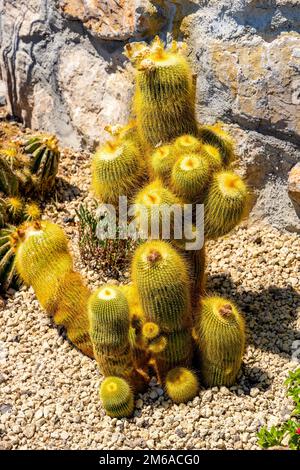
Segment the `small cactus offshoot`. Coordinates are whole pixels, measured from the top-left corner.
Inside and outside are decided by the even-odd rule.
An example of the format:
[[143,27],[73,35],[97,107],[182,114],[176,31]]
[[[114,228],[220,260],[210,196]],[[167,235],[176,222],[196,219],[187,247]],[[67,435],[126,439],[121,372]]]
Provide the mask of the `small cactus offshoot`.
[[172,184],[172,188],[175,193],[187,203],[193,203],[200,202],[203,197],[204,191],[208,185],[211,174],[211,170],[208,159],[203,155],[192,153],[190,154],[185,154],[180,157],[173,167],[171,180]]
[[100,387],[100,398],[103,406],[108,416],[115,418],[129,417],[132,415],[134,408],[134,395],[128,383],[125,379],[118,377],[110,376],[105,378]]
[[17,227],[10,225],[8,225],[0,230],[0,291],[5,291],[11,286],[17,286],[19,282],[16,271],[15,266],[15,257],[14,234]]
[[199,129],[199,135],[202,140],[204,144],[209,144],[219,149],[222,159],[223,164],[226,168],[234,159],[234,155],[233,140],[227,132],[223,130],[222,126],[218,122],[217,124],[211,125],[201,126]]
[[199,385],[198,380],[196,374],[192,371],[186,368],[179,367],[170,370],[167,375],[165,385],[166,391],[170,398],[176,403],[185,403],[193,399],[198,393],[199,389]]

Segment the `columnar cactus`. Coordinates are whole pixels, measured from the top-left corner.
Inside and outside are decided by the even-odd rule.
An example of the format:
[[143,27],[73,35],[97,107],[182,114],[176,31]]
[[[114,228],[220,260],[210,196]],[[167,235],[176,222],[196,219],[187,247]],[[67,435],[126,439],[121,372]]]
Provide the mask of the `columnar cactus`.
[[194,86],[191,71],[183,52],[174,41],[169,49],[165,49],[161,40],[157,36],[151,46],[127,44],[125,53],[132,61],[137,70],[136,77],[136,91],[134,101],[134,109],[137,119],[137,125],[141,141],[147,148],[152,148],[161,143],[168,143],[173,139],[183,134],[191,134],[196,136],[198,132],[195,116]]
[[73,261],[68,249],[68,242],[63,230],[53,223],[46,221],[27,222],[15,231],[14,238],[14,249],[16,253],[15,263],[18,275],[27,284],[32,286],[41,305],[46,311],[57,323],[66,327],[68,338],[85,354],[93,357],[93,351],[88,332],[87,300],[90,295],[79,274],[73,272]]
[[244,352],[245,342],[244,320],[235,305],[231,302],[225,299],[218,297],[209,297],[202,300],[198,317],[195,322],[195,334],[197,345],[199,350],[201,377],[204,384],[209,387],[224,385],[231,386],[235,381],[241,366],[242,358]]
[[160,333],[166,338],[166,347],[155,355],[155,360],[158,372],[163,381],[169,369],[178,366],[187,366],[191,363],[192,355],[192,345],[190,312],[191,308],[187,268],[183,258],[168,243],[161,241],[149,241],[138,248],[134,256],[132,267],[132,277],[137,288],[139,297],[147,322],[154,322],[160,327]]

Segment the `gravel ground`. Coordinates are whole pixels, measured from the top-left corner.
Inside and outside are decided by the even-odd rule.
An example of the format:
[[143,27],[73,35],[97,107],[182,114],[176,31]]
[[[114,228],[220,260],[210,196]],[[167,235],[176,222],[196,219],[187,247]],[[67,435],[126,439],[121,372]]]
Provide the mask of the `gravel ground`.
[[[131,419],[111,419],[105,415],[98,398],[98,389],[101,378],[95,362],[84,356],[72,347],[41,310],[32,290],[23,288],[20,292],[10,292],[0,318],[0,448],[8,449],[257,449],[256,432],[263,425],[276,424],[288,418],[293,403],[286,398],[283,382],[288,372],[298,365],[292,354],[300,338],[300,306],[299,280],[300,237],[293,234],[283,234],[268,226],[243,226],[221,241],[209,244],[208,290],[235,300],[245,313],[248,330],[248,344],[241,373],[237,385],[228,389],[224,387],[204,390],[189,404],[173,405],[155,381],[151,382],[148,392],[137,399],[135,416]],[[46,205],[46,215],[63,226],[71,238],[77,266],[93,288],[106,280],[101,275],[82,265],[79,259],[77,232],[74,218],[79,202],[93,203],[88,193],[90,178],[88,155],[73,155],[66,151],[61,166],[57,193]]]

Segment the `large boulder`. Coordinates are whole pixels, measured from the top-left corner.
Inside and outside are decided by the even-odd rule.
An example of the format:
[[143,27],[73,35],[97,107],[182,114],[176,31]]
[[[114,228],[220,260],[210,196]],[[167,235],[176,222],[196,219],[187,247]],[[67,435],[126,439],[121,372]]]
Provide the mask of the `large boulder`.
[[297,0],[201,0],[197,1],[181,0],[174,1],[162,0],[0,0],[0,61],[1,75],[7,86],[6,99],[11,113],[22,120],[26,126],[56,133],[63,144],[76,148],[92,147],[106,138],[104,128],[106,124],[124,123],[128,119],[133,88],[133,71],[122,53],[126,41],[149,39],[158,32],[168,41],[179,34],[188,41],[189,59],[197,75],[197,111],[200,122],[210,123],[221,120],[226,123],[237,140],[237,152],[241,158],[241,172],[246,175],[253,191],[253,217],[262,217],[279,227],[300,231],[300,224],[293,204],[288,196],[288,172],[300,159],[300,78],[300,7]]

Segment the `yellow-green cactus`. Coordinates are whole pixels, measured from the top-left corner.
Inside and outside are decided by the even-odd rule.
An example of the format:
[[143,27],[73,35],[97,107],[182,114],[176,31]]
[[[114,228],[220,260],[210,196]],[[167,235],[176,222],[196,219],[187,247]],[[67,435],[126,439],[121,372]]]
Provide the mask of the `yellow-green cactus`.
[[225,235],[231,231],[242,219],[246,214],[248,198],[248,190],[246,185],[242,179],[236,174],[230,171],[222,171],[215,174],[204,203],[205,218],[204,225],[206,239],[212,239],[217,238]]
[[8,225],[0,230],[0,291],[5,291],[13,284],[19,282],[16,275],[15,262],[15,252],[14,241],[13,237],[16,230],[16,226]]
[[132,415],[134,408],[134,395],[128,383],[123,378],[117,377],[110,376],[110,377],[105,378],[100,387],[100,398],[107,415],[113,418],[117,418],[128,417]]
[[190,154],[185,154],[179,157],[172,170],[171,182],[173,191],[177,195],[187,203],[199,203],[203,199],[205,190],[209,183],[211,175],[211,168],[208,160],[204,154],[203,155],[192,153]]
[[92,187],[96,196],[101,202],[117,206],[119,202],[119,196],[126,196],[130,198],[134,195],[143,182],[145,177],[145,162],[141,159],[140,150],[134,141],[129,139],[122,139],[117,136],[114,140],[107,142],[104,146],[100,147],[94,155],[92,165]]
[[174,150],[174,147],[171,145],[165,145],[155,149],[150,158],[150,172],[154,179],[159,178],[167,187],[170,183],[172,169],[178,157]]
[[202,144],[200,140],[196,137],[192,135],[186,134],[187,135],[182,135],[176,139],[173,145],[173,149],[175,154],[179,156],[181,156],[185,154],[197,154],[201,152],[202,148]]
[[140,43],[127,45],[125,54],[130,58],[137,70],[136,77],[136,91],[134,101],[134,109],[137,120],[137,126],[142,143],[147,147],[152,148],[161,143],[168,143],[173,139],[183,134],[197,135],[197,125],[195,117],[194,84],[191,71],[187,61],[177,43],[173,42],[169,49],[165,49],[160,39],[156,37],[151,46],[141,45]]
[[199,136],[205,144],[209,144],[219,149],[222,159],[223,164],[226,168],[234,159],[234,151],[233,140],[228,133],[224,131],[221,124],[217,123],[218,124],[201,126],[199,129]]
[[166,378],[166,383],[165,385],[167,393],[172,400],[176,403],[185,403],[193,399],[197,394],[199,390],[199,385],[198,380],[196,374],[192,371],[186,368],[180,367],[169,370]]
[[134,368],[133,359],[130,347],[129,334],[130,323],[128,302],[122,290],[115,286],[107,284],[103,286],[93,293],[89,300],[88,308],[90,325],[90,336],[93,344],[94,354],[101,372],[106,376],[114,375],[125,379],[129,381],[135,390],[139,390],[144,385],[142,377]]
[[16,195],[18,194],[19,186],[19,182],[17,177],[7,161],[1,156],[0,157],[0,191],[4,193],[4,194],[8,196],[12,195]]
[[241,366],[245,343],[244,319],[234,304],[228,300],[218,297],[209,297],[202,300],[198,316],[195,323],[195,334],[196,340],[200,353],[201,377],[205,385],[209,387],[225,385],[230,386],[234,383]]
[[191,310],[187,266],[182,258],[171,245],[162,241],[148,241],[137,249],[134,256],[132,266],[132,276],[134,283],[137,287],[139,296],[147,322],[152,322],[156,323],[165,339],[158,342],[158,346],[163,346],[162,350],[155,358],[160,377],[162,380],[170,368],[180,365],[188,365],[191,359],[192,352],[191,347],[191,336],[190,332]]

